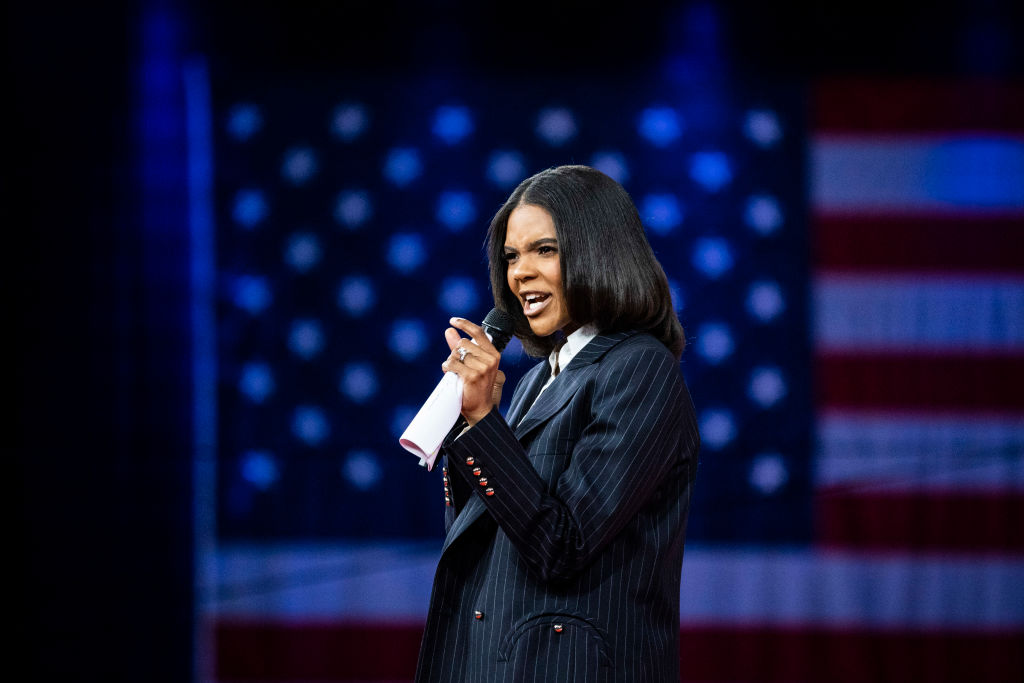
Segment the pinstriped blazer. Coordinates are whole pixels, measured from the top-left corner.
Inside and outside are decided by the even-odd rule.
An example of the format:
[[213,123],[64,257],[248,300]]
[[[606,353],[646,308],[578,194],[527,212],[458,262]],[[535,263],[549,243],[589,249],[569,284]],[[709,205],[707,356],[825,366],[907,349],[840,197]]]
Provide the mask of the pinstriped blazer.
[[507,420],[495,410],[456,440],[450,436],[443,448],[452,506],[446,508],[447,534],[436,573],[416,676],[417,682],[677,682],[679,678],[679,591],[685,527],[700,445],[693,408],[676,360],[660,342],[645,333],[621,332],[596,336],[537,398],[551,370],[546,360],[530,370],[516,387]]

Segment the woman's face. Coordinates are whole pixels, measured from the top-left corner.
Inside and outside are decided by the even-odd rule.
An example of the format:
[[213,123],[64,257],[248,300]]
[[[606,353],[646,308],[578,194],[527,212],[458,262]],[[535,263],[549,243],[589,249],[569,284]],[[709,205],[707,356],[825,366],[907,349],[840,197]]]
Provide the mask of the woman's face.
[[518,300],[534,334],[543,337],[561,329],[567,335],[577,328],[570,319],[562,282],[559,248],[554,222],[549,213],[540,207],[524,204],[514,209],[508,218],[504,250],[504,255],[507,265],[507,280],[509,288]]

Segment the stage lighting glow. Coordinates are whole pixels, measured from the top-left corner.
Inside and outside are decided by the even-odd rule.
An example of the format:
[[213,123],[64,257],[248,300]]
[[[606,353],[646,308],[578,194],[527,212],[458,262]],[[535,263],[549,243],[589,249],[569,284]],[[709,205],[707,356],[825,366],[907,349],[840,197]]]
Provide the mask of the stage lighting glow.
[[337,305],[345,312],[354,317],[359,317],[372,310],[376,303],[376,296],[375,289],[369,278],[362,276],[351,276],[342,281],[339,287],[337,297]]
[[624,156],[618,152],[610,151],[602,151],[594,154],[591,160],[590,165],[594,168],[609,176],[621,184],[627,182],[629,178],[629,171]]
[[745,222],[749,227],[762,236],[767,236],[777,231],[783,224],[784,220],[781,208],[777,200],[768,194],[753,195],[748,198],[744,215]]
[[232,215],[235,222],[244,228],[249,229],[253,228],[266,218],[268,211],[267,203],[262,191],[254,189],[245,189],[238,192],[235,197]]
[[266,277],[250,275],[244,275],[235,278],[232,297],[235,305],[253,315],[263,312],[271,304],[272,296]]
[[712,279],[717,279],[730,270],[734,264],[733,258],[729,242],[723,238],[713,237],[707,237],[696,240],[693,251],[692,260],[693,265],[706,276]]
[[341,466],[341,474],[352,486],[361,491],[367,491],[375,487],[382,478],[383,471],[377,456],[372,450],[361,449],[348,452]]
[[699,419],[699,428],[702,444],[713,450],[718,450],[728,445],[736,437],[736,429],[735,420],[731,411],[723,409],[709,409],[702,412]]
[[782,139],[782,127],[775,112],[767,109],[755,109],[747,112],[744,122],[743,129],[747,138],[762,148],[771,148]]
[[577,126],[575,118],[570,110],[566,108],[556,107],[542,110],[537,118],[536,132],[539,137],[550,145],[556,147],[562,146],[577,134]]
[[363,404],[375,396],[379,387],[376,373],[372,365],[366,362],[353,362],[346,365],[342,370],[339,385],[340,392],[349,399],[356,403]]
[[746,307],[751,316],[760,321],[766,323],[775,319],[785,309],[785,303],[781,289],[777,283],[770,281],[759,281],[751,284],[746,301]]
[[766,366],[755,368],[751,374],[748,389],[748,395],[756,404],[765,409],[770,408],[779,402],[787,394],[787,386],[780,370],[775,367]]
[[393,322],[389,338],[389,348],[400,357],[407,361],[412,361],[419,357],[425,349],[427,344],[426,330],[422,321],[415,319],[398,319]]
[[243,455],[241,463],[241,477],[255,488],[265,492],[279,479],[279,471],[277,463],[273,456],[267,451],[248,451]]
[[765,495],[772,495],[778,492],[788,482],[789,474],[785,459],[782,455],[776,452],[764,452],[755,456],[751,463],[748,477],[751,487]]
[[331,132],[338,138],[344,142],[352,142],[363,134],[368,126],[370,117],[366,107],[358,103],[345,103],[336,107],[333,113],[331,121]]
[[469,317],[476,310],[479,300],[474,279],[462,276],[452,276],[447,278],[442,282],[439,297],[439,307],[452,316]]
[[398,406],[394,411],[390,423],[390,428],[391,434],[394,439],[399,439],[414,418],[419,408],[408,405]]
[[404,187],[420,176],[422,172],[422,164],[419,151],[414,148],[403,147],[392,149],[388,154],[385,161],[383,172],[385,177],[398,187]]
[[321,324],[316,319],[303,319],[292,322],[288,338],[288,348],[296,355],[304,360],[310,360],[319,354],[324,347],[325,339]]
[[295,186],[303,185],[315,175],[318,169],[318,163],[316,155],[310,147],[297,147],[289,150],[285,153],[281,168],[282,177]]
[[682,311],[685,307],[685,298],[682,287],[679,285],[678,281],[672,278],[668,278],[668,282],[671,298],[673,305],[673,310],[677,312]]
[[234,106],[229,112],[227,120],[227,131],[229,136],[239,142],[245,142],[255,135],[262,128],[263,122],[262,114],[257,106],[247,103],[241,103]]
[[656,107],[648,107],[641,112],[638,119],[638,133],[656,147],[666,147],[680,137],[683,127],[682,121],[676,111],[669,107],[660,106]]
[[500,150],[492,153],[489,159],[487,169],[487,177],[493,184],[502,189],[510,189],[524,179],[526,172],[526,165],[523,155],[518,152]]
[[722,322],[710,322],[700,325],[696,336],[697,352],[708,363],[712,365],[719,365],[735,351],[735,344],[733,335],[728,325]]
[[298,273],[306,273],[320,262],[322,255],[322,251],[319,240],[315,234],[307,232],[301,232],[292,234],[288,239],[284,251],[284,260],[286,264]]
[[334,218],[342,225],[350,229],[358,229],[370,219],[373,213],[373,207],[368,193],[362,190],[352,190],[344,190],[338,195],[335,205]]
[[411,274],[425,262],[427,246],[423,236],[418,233],[398,233],[391,237],[387,252],[387,259],[392,268],[406,275]]
[[699,152],[692,156],[690,166],[690,175],[692,179],[709,192],[716,192],[732,181],[732,172],[729,160],[725,153],[715,151]]
[[641,216],[645,225],[658,235],[666,235],[679,225],[683,218],[683,209],[678,200],[673,194],[649,194],[641,201]]
[[327,439],[330,433],[330,426],[323,410],[317,406],[307,405],[297,406],[294,412],[291,426],[294,436],[307,445],[312,446],[317,446]]
[[433,133],[447,144],[452,145],[456,144],[464,139],[474,131],[474,125],[468,108],[460,106],[440,106],[435,113],[433,128]]
[[453,232],[459,232],[476,218],[476,210],[473,196],[470,192],[458,191],[445,191],[439,196],[436,214],[436,219]]
[[272,370],[268,364],[260,362],[251,362],[244,365],[241,371],[238,384],[239,391],[255,404],[263,403],[275,390],[275,383]]

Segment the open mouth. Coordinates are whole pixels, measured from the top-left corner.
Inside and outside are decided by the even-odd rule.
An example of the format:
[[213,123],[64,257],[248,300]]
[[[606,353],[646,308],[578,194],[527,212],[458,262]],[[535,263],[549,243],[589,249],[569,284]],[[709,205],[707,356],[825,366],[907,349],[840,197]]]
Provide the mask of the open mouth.
[[550,294],[544,293],[528,293],[523,297],[524,303],[523,309],[526,316],[531,317],[538,314],[545,309],[551,298]]

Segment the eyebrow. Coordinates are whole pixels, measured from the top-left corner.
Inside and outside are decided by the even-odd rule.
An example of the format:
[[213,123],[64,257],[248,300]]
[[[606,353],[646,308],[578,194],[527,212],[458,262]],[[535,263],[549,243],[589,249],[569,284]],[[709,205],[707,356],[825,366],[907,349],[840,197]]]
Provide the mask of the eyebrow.
[[[528,244],[526,248],[528,251],[547,244],[553,244],[557,246],[557,238],[541,238]],[[503,247],[504,251],[514,252],[518,250],[505,244]]]

